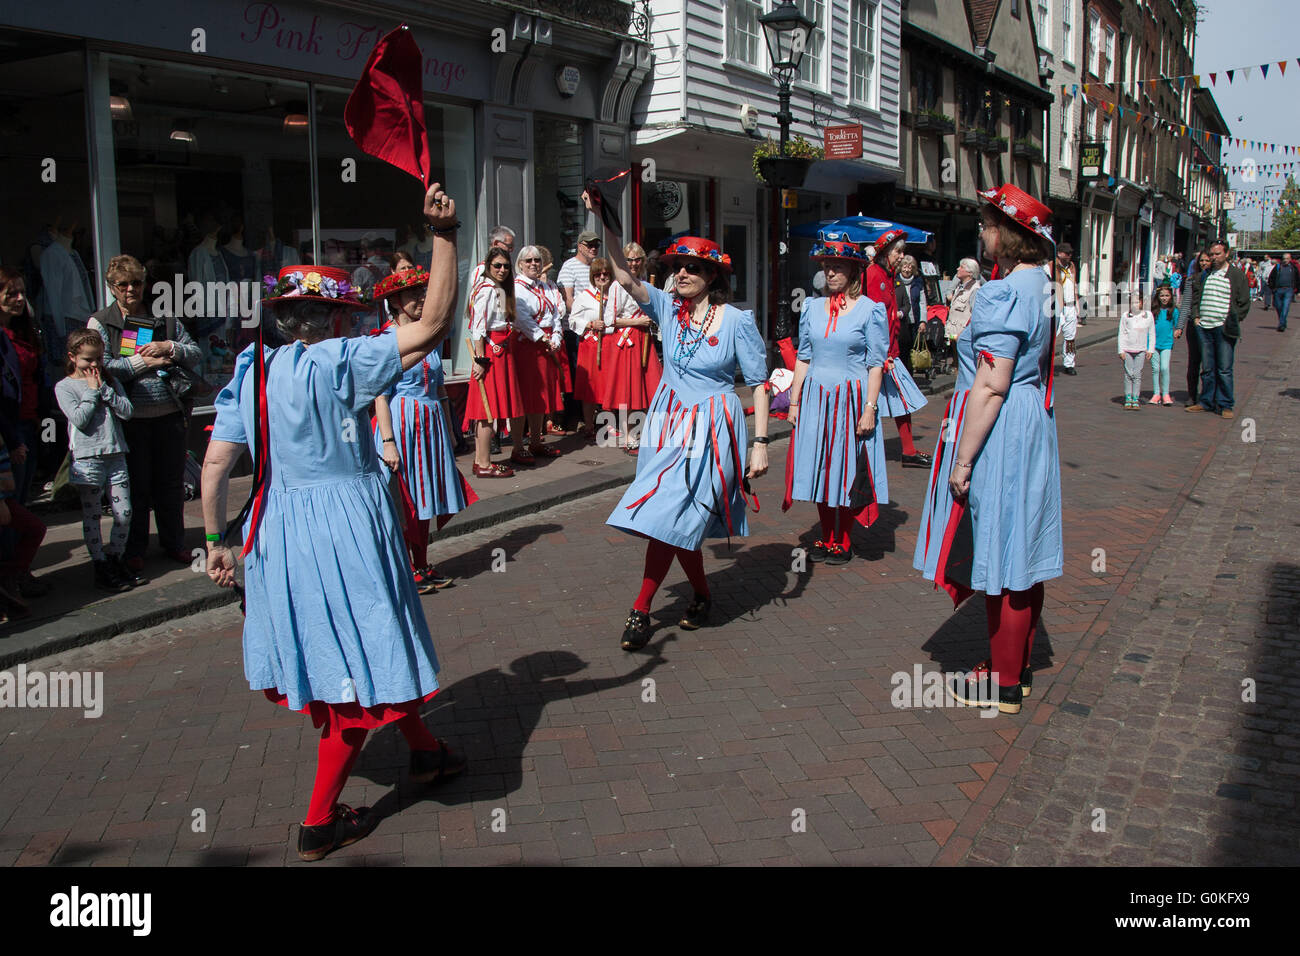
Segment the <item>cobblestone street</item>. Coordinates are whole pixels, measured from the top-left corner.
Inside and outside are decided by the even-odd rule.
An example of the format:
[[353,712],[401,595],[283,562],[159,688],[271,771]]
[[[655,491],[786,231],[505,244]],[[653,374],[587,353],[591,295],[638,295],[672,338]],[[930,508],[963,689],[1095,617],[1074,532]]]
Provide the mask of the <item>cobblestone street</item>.
[[[941,706],[894,707],[895,674],[963,670],[988,654],[983,606],[978,598],[957,609],[910,568],[927,471],[899,469],[895,425],[885,422],[893,503],[873,529],[855,531],[855,560],[842,568],[799,564],[795,550],[814,541],[813,506],[779,510],[787,441],[776,442],[749,538],[707,543],[704,556],[715,598],[712,626],[692,633],[676,628],[691,591],[675,565],[651,612],[657,630],[646,653],[627,655],[617,643],[641,573],[642,543],[602,524],[620,494],[609,490],[433,546],[431,555],[457,585],[423,600],[442,666],[443,691],[424,710],[432,730],[468,753],[466,775],[432,791],[408,783],[402,737],[391,727],[372,733],[342,800],[377,807],[385,817],[371,837],[331,855],[323,865],[388,864],[1175,864],[1300,863],[1295,792],[1300,773],[1297,519],[1281,494],[1294,472],[1300,392],[1296,335],[1276,335],[1271,315],[1252,311],[1236,358],[1237,419],[1185,414],[1180,406],[1122,410],[1123,370],[1110,344],[1080,352],[1078,377],[1056,376],[1065,519],[1066,576],[1050,583],[1034,657],[1034,693],[1016,717]],[[103,670],[105,702],[98,720],[71,710],[0,709],[0,862],[7,864],[300,865],[291,843],[312,786],[317,736],[308,719],[271,705],[243,679],[239,611],[227,607],[27,664],[28,670]],[[932,450],[944,408],[941,398],[916,415],[918,438]],[[1179,348],[1172,378],[1184,378]]]

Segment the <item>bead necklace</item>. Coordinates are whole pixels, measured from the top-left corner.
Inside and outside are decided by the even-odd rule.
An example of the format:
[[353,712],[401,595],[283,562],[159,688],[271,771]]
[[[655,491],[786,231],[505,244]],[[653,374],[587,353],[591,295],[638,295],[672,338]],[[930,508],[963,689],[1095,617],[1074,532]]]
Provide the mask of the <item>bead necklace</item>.
[[717,306],[711,304],[701,326],[693,339],[689,338],[693,330],[690,319],[691,309],[688,303],[678,299],[679,305],[677,315],[678,323],[676,347],[674,351],[674,359],[685,368],[689,365],[705,339],[705,334],[711,325]]

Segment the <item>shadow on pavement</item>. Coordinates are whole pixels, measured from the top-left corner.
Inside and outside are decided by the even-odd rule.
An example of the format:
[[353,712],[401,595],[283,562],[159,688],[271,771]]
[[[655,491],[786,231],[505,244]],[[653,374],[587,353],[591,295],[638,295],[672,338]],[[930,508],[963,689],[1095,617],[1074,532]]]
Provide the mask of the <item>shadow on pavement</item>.
[[517,791],[522,785],[524,752],[548,703],[582,697],[615,688],[637,684],[664,662],[663,649],[674,636],[670,634],[646,646],[650,656],[625,675],[603,678],[565,679],[584,670],[588,664],[570,651],[539,651],[514,659],[508,672],[498,668],[478,672],[443,689],[423,714],[430,731],[467,755],[469,767],[462,775],[436,787],[410,784],[404,777],[409,753],[399,730],[392,723],[370,734],[353,774],[392,789],[372,807],[380,817],[389,816],[419,800],[434,800],[448,807],[501,798]]
[[[978,663],[990,658],[990,650],[984,596],[978,592],[962,604],[955,612],[922,646],[943,673],[948,673],[968,670]],[[1031,671],[1038,671],[1051,666],[1054,653],[1049,632],[1044,622],[1040,620],[1032,649],[1030,665]]]
[[[734,545],[729,551],[726,544],[721,542],[708,545],[716,562],[730,562],[722,567],[706,565],[713,599],[710,626],[719,627],[738,619],[750,617],[766,606],[798,599],[802,595],[814,567],[808,563],[802,571],[793,570],[794,561],[793,548],[787,544],[775,543],[754,546]],[[683,581],[666,589],[676,600],[671,606],[674,620],[681,616],[694,595],[689,582]]]
[[1254,733],[1242,734],[1228,760],[1227,778],[1246,782],[1220,782],[1215,796],[1224,798],[1226,819],[1217,827],[1210,866],[1296,866],[1300,861],[1300,820],[1294,810],[1295,751],[1282,749],[1297,738],[1297,689],[1300,685],[1300,662],[1295,653],[1297,627],[1300,623],[1300,564],[1274,563],[1268,571],[1267,599],[1258,627],[1253,666],[1246,672],[1253,677],[1253,699],[1248,699],[1245,687],[1232,687],[1230,692],[1242,695],[1243,728]]
[[563,525],[554,523],[548,523],[519,527],[500,538],[467,552],[438,562],[441,571],[459,581],[469,580],[483,573],[491,572],[494,560],[494,553],[499,549],[503,550],[506,562],[517,560],[522,550],[545,535],[564,531]]

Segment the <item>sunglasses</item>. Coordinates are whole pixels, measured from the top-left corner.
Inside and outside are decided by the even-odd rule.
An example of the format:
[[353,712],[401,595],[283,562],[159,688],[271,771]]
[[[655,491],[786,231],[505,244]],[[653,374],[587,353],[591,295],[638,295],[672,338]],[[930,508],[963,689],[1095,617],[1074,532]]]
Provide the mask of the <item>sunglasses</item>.
[[497,269],[509,269],[509,263],[505,261],[498,261],[491,264],[490,268]]
[[523,264],[527,264],[540,263],[542,260],[539,258],[529,258],[521,260]]
[[708,267],[703,263],[686,260],[678,262],[677,271],[685,270],[689,275],[696,276],[701,275]]
[[632,263],[637,263],[646,261],[644,257],[631,257],[626,260],[627,262]]
[[612,274],[608,272],[601,272],[595,274],[594,278],[608,278],[612,279]]
[[143,280],[131,280],[120,282],[114,284],[114,288],[120,291],[124,291],[135,288],[142,288],[143,284]]

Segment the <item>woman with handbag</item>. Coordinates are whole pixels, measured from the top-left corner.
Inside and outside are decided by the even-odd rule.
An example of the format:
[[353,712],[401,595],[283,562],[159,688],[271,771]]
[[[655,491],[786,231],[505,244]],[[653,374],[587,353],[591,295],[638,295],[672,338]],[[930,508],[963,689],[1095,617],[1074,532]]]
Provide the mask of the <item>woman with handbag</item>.
[[[186,396],[193,386],[193,374],[203,356],[183,324],[172,316],[160,321],[151,316],[144,302],[145,269],[132,255],[112,257],[105,274],[115,302],[91,316],[86,327],[99,333],[105,345],[105,368],[124,385],[135,413],[123,426],[128,451],[127,464],[132,496],[132,523],[125,550],[125,566],[132,572],[142,571],[149,534],[149,518],[153,512],[162,551],[177,564],[190,564],[193,559],[184,542],[184,476],[189,407]],[[147,328],[154,339],[138,346]]]
[[[876,413],[890,341],[885,307],[862,294],[861,280],[866,258],[855,244],[844,241],[818,240],[810,256],[821,262],[826,278],[827,297],[806,300],[800,316],[799,345],[788,417],[795,430],[787,460],[784,511],[796,500],[815,502],[820,519],[821,537],[810,550],[809,559],[832,566],[846,564],[851,558],[850,530],[854,520],[867,527],[877,518],[879,505],[889,501],[883,442]],[[856,488],[870,489],[865,501],[859,504],[853,496]]]

